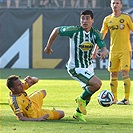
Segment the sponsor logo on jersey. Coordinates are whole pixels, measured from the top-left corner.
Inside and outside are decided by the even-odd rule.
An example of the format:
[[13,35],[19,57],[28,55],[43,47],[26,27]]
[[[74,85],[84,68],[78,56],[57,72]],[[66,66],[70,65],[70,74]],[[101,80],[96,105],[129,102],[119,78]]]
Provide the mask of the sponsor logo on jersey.
[[120,28],[122,31],[125,27],[125,25],[124,24],[120,24]]
[[119,21],[120,23],[124,23],[124,19],[120,19]]
[[93,48],[93,44],[90,42],[84,41],[86,42],[81,43],[79,46],[80,49],[84,51],[87,51]]

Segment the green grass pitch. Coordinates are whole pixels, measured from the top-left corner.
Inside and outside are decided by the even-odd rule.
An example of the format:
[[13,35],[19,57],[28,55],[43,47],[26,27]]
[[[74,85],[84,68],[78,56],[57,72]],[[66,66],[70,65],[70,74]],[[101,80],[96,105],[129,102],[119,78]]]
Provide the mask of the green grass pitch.
[[[130,98],[131,105],[113,105],[109,107],[103,107],[98,104],[97,100],[97,96],[100,91],[104,90],[109,89],[109,74],[107,70],[95,70],[95,74],[101,79],[103,84],[100,90],[93,95],[90,103],[87,107],[87,114],[85,117],[88,123],[80,123],[76,121],[72,118],[74,111],[75,113],[76,104],[74,100],[77,96],[81,94],[82,91],[79,83],[71,78],[64,69],[59,70],[49,69],[0,69],[0,133],[133,133],[133,97],[132,93],[133,85],[133,81],[132,82]],[[39,82],[27,90],[28,95],[35,90],[44,89],[47,91],[47,95],[45,99],[44,98],[44,103],[43,108],[51,109],[55,108],[57,109],[64,110],[65,116],[63,119],[54,121],[32,122],[28,121],[17,121],[16,118],[8,104],[8,99],[9,91],[5,85],[7,77],[12,74],[21,75],[22,80],[28,75],[32,76],[36,76],[40,79]],[[123,83],[120,76],[119,78],[118,96],[119,100],[123,100],[124,95]],[[133,76],[133,71],[130,71],[131,80],[133,80]]]

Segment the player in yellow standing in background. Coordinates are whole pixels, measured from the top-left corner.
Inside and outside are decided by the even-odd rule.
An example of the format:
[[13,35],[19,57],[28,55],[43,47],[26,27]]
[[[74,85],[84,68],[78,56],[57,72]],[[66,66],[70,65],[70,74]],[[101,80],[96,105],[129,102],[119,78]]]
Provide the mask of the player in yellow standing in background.
[[[115,97],[115,100],[117,104],[126,105],[131,104],[129,103],[129,99],[131,84],[129,74],[130,69],[131,57],[132,50],[130,40],[130,31],[133,31],[133,22],[132,18],[128,14],[124,13],[121,11],[122,5],[122,0],[111,0],[111,5],[110,3],[112,10],[112,14],[104,18],[104,19],[101,31],[103,39],[107,33],[109,29],[110,33],[110,47],[109,64],[108,69],[110,72],[110,86],[113,93]],[[118,78],[118,74],[120,70],[124,84],[125,93],[125,97],[122,101],[118,102],[117,94]]]
[[20,80],[19,77],[15,75],[12,75],[8,77],[7,82],[7,86],[10,90],[11,91],[10,94],[9,104],[11,107],[16,116],[17,116],[18,120],[27,121],[35,121],[52,120],[56,120],[60,119],[64,117],[64,112],[60,110],[54,110],[42,109],[43,101],[46,95],[46,91],[44,90],[36,91],[32,93],[29,97],[25,91],[26,90],[33,85],[38,82],[39,79],[36,77],[27,76],[24,80],[26,81],[23,84]]

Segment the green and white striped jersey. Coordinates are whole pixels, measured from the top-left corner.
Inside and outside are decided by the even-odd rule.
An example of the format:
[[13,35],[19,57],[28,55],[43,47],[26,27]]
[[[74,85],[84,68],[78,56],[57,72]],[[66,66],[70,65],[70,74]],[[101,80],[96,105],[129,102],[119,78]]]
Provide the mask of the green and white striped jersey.
[[99,48],[106,46],[105,42],[101,39],[101,35],[99,31],[95,28],[93,26],[89,32],[87,32],[80,26],[60,26],[59,28],[59,32],[60,36],[68,36],[70,40],[70,56],[67,65],[67,67],[71,69],[74,68],[88,68],[89,65],[92,64],[92,58],[91,58],[93,50],[96,44],[97,44]]

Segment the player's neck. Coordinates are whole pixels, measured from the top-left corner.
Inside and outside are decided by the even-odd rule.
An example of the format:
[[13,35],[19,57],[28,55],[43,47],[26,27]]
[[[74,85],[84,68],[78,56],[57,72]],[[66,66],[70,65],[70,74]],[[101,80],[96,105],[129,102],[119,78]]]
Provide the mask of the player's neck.
[[10,92],[10,96],[20,96],[21,94],[22,93],[17,94],[19,93],[14,93]]
[[91,29],[91,27],[84,29],[87,34]]
[[120,11],[114,11],[113,14],[114,17],[119,17],[120,16],[122,12]]
[[28,94],[24,91],[20,92],[15,91],[11,91],[10,94],[12,96],[19,96],[23,94],[27,95]]

